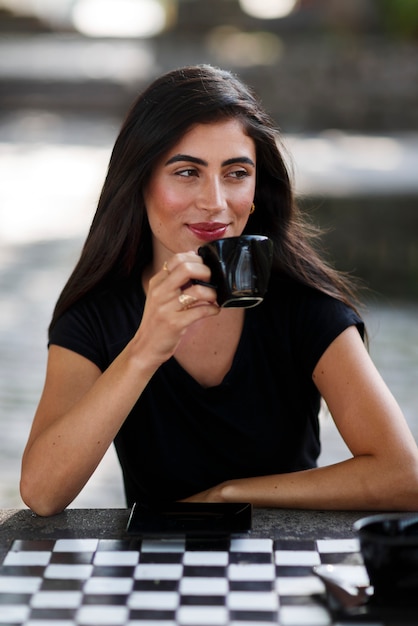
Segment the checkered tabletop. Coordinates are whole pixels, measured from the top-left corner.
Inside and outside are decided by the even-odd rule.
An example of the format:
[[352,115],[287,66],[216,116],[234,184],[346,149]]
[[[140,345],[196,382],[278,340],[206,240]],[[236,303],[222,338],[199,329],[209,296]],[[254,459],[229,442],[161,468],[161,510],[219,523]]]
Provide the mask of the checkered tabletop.
[[283,626],[325,626],[333,623],[324,601],[324,585],[311,569],[315,566],[326,563],[363,567],[357,539],[338,540],[298,541],[232,537],[228,539],[215,539],[203,542],[196,539],[147,539],[99,540],[95,539],[15,540],[6,555],[0,570],[0,624],[34,626],[145,626],[240,626],[279,624]]

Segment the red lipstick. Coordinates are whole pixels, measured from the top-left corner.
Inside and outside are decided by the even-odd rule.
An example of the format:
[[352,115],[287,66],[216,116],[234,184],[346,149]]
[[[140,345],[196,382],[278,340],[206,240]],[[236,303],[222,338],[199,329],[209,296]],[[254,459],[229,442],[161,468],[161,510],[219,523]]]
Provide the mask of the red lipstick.
[[216,222],[204,222],[202,223],[198,223],[188,224],[188,227],[193,234],[198,238],[203,241],[210,241],[218,239],[224,237],[228,227],[228,224]]

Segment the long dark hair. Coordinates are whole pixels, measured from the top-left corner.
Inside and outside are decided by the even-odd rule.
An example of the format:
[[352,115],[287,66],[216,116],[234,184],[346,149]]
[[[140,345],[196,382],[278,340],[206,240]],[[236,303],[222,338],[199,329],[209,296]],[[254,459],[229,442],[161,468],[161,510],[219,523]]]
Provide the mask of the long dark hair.
[[142,193],[157,160],[177,142],[192,125],[232,118],[240,120],[244,130],[255,142],[257,161],[256,191],[254,200],[256,209],[249,219],[245,232],[267,234],[274,242],[274,270],[336,297],[353,306],[356,299],[350,282],[341,274],[324,262],[314,249],[309,225],[304,220],[296,203],[277,128],[253,92],[234,75],[229,72],[207,65],[197,65],[174,70],[155,80],[135,101],[122,126],[111,155],[107,174],[94,218],[79,260],[57,302],[50,327],[75,302],[98,287],[115,284],[140,272],[150,263],[152,256],[151,235]]

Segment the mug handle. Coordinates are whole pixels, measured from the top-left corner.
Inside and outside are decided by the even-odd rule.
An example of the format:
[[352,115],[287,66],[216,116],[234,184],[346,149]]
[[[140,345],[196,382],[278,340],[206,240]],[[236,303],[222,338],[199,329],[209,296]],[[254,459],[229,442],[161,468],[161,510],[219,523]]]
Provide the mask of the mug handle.
[[191,282],[193,284],[200,285],[204,286],[209,287],[216,290],[217,288],[217,286],[211,283],[207,282],[197,279],[191,279],[190,283]]

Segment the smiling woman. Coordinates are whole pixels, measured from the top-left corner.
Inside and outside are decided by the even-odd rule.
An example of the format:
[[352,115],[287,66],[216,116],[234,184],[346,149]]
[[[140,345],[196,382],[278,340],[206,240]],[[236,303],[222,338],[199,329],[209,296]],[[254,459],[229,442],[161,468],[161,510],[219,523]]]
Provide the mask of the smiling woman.
[[[269,507],[333,509],[416,509],[418,505],[418,449],[400,409],[371,361],[363,341],[364,329],[350,281],[323,261],[312,246],[311,233],[295,200],[276,127],[252,91],[230,72],[204,65],[179,68],[159,77],[135,101],[116,139],[98,206],[80,258],[58,300],[50,327],[46,381],[22,461],[21,493],[25,502],[40,515],[56,514],[74,500],[114,441],[122,469],[127,505],[177,500],[246,502]],[[272,272],[265,298],[255,309],[223,308],[210,281],[212,272],[197,252],[203,242],[242,235],[260,234],[270,238],[273,248]],[[321,395],[352,457],[326,467],[317,467],[320,450],[319,417]]]

